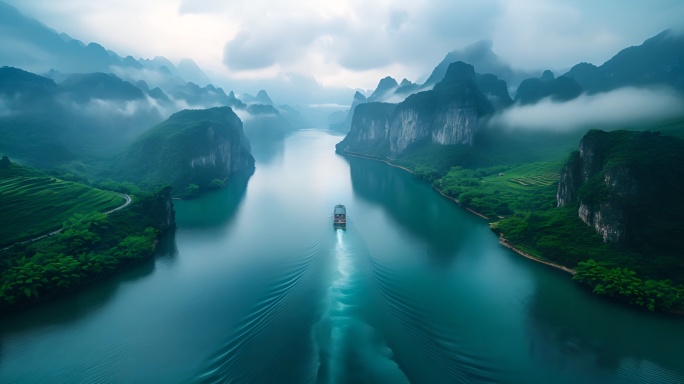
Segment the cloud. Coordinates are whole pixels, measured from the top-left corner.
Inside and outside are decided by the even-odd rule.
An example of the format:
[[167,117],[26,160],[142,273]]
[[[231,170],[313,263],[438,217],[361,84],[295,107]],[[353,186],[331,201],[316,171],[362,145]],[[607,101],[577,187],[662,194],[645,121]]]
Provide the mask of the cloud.
[[684,116],[684,96],[670,89],[663,88],[655,89],[632,88],[628,87],[605,93],[590,95],[584,94],[577,98],[567,102],[554,102],[549,99],[545,99],[533,105],[519,106],[514,106],[494,116],[490,121],[490,125],[501,126],[516,129],[565,131],[579,128],[609,126],[623,126],[632,125],[655,119],[663,119]]
[[275,79],[281,72],[312,76],[319,84],[369,89],[376,84],[378,79],[388,75],[415,81],[431,71],[447,52],[464,47],[481,40],[490,40],[495,53],[514,68],[526,70],[551,69],[559,73],[580,62],[600,64],[625,47],[637,45],[665,29],[684,25],[684,3],[680,0],[660,0],[652,2],[622,2],[618,13],[612,2],[570,2],[563,0],[439,0],[414,1],[402,0],[369,2],[364,0],[292,0],[285,2],[261,0],[239,1],[205,0],[151,1],[120,0],[49,2],[41,0],[7,0],[22,11],[56,29],[84,41],[95,41],[123,56],[150,57],[161,55],[174,59],[191,57],[206,70],[233,80]]

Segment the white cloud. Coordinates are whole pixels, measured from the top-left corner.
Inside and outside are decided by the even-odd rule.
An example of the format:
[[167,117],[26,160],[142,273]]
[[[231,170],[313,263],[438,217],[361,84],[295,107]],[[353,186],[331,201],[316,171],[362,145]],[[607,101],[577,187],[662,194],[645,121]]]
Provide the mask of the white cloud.
[[493,50],[514,67],[532,70],[549,68],[558,72],[584,60],[599,65],[626,46],[635,45],[667,28],[681,26],[684,19],[684,3],[680,0],[656,0],[648,2],[621,2],[618,11],[614,2],[602,1],[569,2],[561,0],[436,0],[419,1],[399,0],[301,0],[279,1],[256,0],[242,1],[204,0],[103,0],[95,2],[84,0],[8,0],[23,12],[56,29],[86,42],[95,41],[123,56],[148,57],[163,55],[176,61],[189,56],[210,73],[218,73],[231,80],[275,79],[283,72],[313,77],[319,84],[368,89],[375,86],[379,78],[389,75],[414,81],[430,71],[450,51],[484,39],[493,41]]
[[490,120],[490,124],[516,129],[565,131],[579,128],[634,125],[656,118],[663,119],[684,116],[684,96],[667,88],[653,89],[632,88],[628,87],[609,92],[592,95],[584,94],[577,98],[566,102],[554,102],[549,99],[545,99],[533,105],[517,106],[507,109],[496,115]]

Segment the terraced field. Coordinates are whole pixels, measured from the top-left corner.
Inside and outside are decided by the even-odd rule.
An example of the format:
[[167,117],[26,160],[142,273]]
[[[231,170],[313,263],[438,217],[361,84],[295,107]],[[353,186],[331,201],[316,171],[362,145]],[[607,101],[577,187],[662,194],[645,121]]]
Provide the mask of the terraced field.
[[514,183],[525,186],[551,186],[559,180],[560,174],[557,172],[550,172],[538,169],[535,169],[525,176],[509,178],[508,180]]
[[0,169],[0,219],[2,223],[0,227],[0,247],[48,233],[61,228],[63,222],[76,213],[104,212],[113,209],[125,203],[125,198],[115,193],[92,188],[82,184],[56,179],[32,168],[13,165],[8,169]]

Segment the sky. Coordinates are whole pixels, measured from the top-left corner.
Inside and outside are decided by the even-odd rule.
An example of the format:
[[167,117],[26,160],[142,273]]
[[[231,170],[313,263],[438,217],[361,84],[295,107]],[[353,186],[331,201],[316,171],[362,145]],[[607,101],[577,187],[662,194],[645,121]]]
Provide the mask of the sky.
[[212,78],[219,77],[237,82],[264,81],[306,81],[328,87],[374,89],[380,78],[390,75],[398,79],[423,80],[447,53],[482,40],[491,40],[493,51],[514,68],[528,70],[553,69],[558,75],[581,61],[600,65],[625,47],[636,45],[668,28],[684,31],[684,1],[680,0],[422,0],[374,0],[298,0],[278,1],[256,0],[7,0],[24,14],[86,43],[96,42],[121,55],[148,58],[164,56],[177,63],[181,58],[192,57]]

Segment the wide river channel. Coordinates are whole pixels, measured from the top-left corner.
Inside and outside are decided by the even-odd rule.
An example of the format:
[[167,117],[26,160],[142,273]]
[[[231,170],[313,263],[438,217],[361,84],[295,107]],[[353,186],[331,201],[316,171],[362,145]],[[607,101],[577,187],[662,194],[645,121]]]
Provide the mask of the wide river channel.
[[[190,201],[176,201],[178,229],[160,243],[159,254],[153,259],[68,295],[0,318],[0,383],[453,383],[684,383],[684,318],[642,312],[595,297],[564,273],[524,258],[500,245],[484,220],[464,210],[406,172],[375,161],[336,155],[333,147],[343,137],[316,130],[304,130],[276,144],[253,144],[257,166],[255,174],[236,177],[223,189]],[[346,204],[349,224],[346,230],[332,228],[332,210],[337,203]]]

